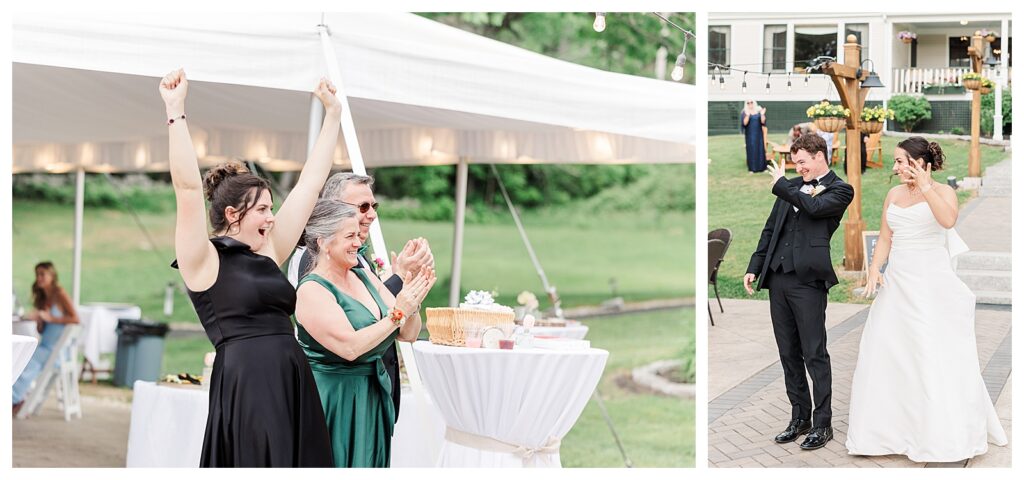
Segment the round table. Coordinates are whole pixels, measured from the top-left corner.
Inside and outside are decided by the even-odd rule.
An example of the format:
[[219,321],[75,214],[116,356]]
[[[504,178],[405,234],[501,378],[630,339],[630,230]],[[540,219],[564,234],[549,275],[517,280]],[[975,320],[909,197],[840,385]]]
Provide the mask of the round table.
[[30,360],[38,344],[38,340],[34,337],[19,335],[12,335],[12,365],[13,369],[12,376],[12,385],[18,378]]
[[584,409],[599,381],[608,357],[608,352],[600,349],[564,350],[527,349],[505,350],[453,347],[432,344],[426,341],[413,343],[413,349],[423,382],[446,425],[445,439],[438,462],[439,467],[560,467],[559,442],[570,430]]

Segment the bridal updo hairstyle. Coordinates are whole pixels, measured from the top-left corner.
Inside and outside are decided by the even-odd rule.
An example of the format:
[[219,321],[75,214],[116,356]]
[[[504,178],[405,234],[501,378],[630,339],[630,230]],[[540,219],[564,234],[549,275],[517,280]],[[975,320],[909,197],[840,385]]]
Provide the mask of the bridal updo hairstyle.
[[932,171],[941,171],[945,158],[944,154],[939,144],[935,142],[930,142],[919,136],[912,136],[900,142],[897,147],[904,150],[911,159],[921,159],[927,164],[932,164]]
[[[215,232],[227,231],[230,227],[240,222],[249,210],[256,202],[264,190],[270,191],[270,186],[267,180],[251,173],[248,168],[238,161],[230,161],[210,169],[204,176],[203,185],[205,195],[210,204],[209,217]],[[225,209],[230,206],[239,211],[238,221],[228,224],[225,215]]]

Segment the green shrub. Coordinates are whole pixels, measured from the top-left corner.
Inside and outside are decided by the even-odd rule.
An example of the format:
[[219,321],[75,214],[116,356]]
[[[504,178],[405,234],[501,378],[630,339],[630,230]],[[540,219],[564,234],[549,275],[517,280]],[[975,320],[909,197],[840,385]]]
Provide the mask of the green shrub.
[[924,120],[932,119],[931,106],[927,99],[922,96],[896,95],[889,100],[889,106],[894,112],[894,118],[901,126],[905,132],[912,132],[915,126]]
[[[981,119],[980,128],[984,136],[991,136],[993,132],[995,108],[994,102],[995,96],[994,92],[981,96]],[[1003,117],[1002,122],[1003,126],[1012,123],[1012,95],[1010,89],[1003,89],[1002,94],[1002,113]]]
[[960,127],[954,127],[951,129],[951,133],[955,135],[964,135],[964,129]]

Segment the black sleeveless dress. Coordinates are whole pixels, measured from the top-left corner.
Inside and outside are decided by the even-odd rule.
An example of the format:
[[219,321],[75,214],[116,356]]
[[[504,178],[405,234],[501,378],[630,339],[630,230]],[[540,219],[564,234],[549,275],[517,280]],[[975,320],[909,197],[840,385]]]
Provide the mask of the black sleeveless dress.
[[248,245],[228,237],[211,238],[220,260],[219,274],[213,286],[202,292],[187,291],[209,338],[216,349],[209,394],[209,409],[200,467],[334,467],[331,443],[316,384],[306,357],[294,336],[290,318],[295,309],[296,292],[274,261],[269,257],[252,252]]

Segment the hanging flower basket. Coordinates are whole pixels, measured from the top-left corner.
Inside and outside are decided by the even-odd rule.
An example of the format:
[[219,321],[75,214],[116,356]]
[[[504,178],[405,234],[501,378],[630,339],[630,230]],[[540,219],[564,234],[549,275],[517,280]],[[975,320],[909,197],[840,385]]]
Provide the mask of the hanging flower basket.
[[916,33],[908,31],[899,31],[896,37],[906,44],[911,44],[917,37]]
[[995,85],[993,81],[984,77],[981,81],[980,92],[982,95],[986,94],[991,93]]
[[825,101],[808,108],[806,113],[809,118],[813,118],[814,123],[820,130],[832,133],[840,131],[846,127],[846,120],[850,115],[850,110],[845,108],[841,105],[834,105],[829,102]]
[[838,132],[844,129],[846,125],[846,118],[840,117],[818,117],[814,119],[814,123],[821,131],[832,133]]
[[983,86],[979,90],[981,94],[988,94],[992,92],[992,88]]
[[963,75],[962,79],[962,83],[965,88],[969,90],[979,90],[982,86],[983,79],[981,75],[977,73],[970,72]]
[[873,134],[880,133],[883,129],[884,123],[880,121],[864,121],[862,120],[858,122],[858,129],[862,132],[868,134]]
[[913,39],[911,38],[902,38],[901,41],[905,44],[911,44],[913,41]]

